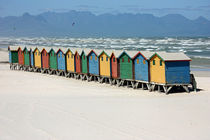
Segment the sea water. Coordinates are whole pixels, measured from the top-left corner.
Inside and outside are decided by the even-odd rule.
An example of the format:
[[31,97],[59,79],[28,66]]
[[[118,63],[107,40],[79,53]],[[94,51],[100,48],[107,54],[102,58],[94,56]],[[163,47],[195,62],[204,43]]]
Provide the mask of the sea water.
[[160,51],[173,52],[182,52],[189,56],[192,60],[191,65],[191,69],[205,69],[210,70],[210,37],[180,37],[150,38],[82,38],[60,37],[50,38],[46,37],[0,37],[0,47],[6,47],[10,45],[21,45],[28,46],[26,45],[35,46],[45,46],[62,47],[66,47],[89,48],[109,49],[130,50],[135,50],[142,51],[146,50],[156,52]]

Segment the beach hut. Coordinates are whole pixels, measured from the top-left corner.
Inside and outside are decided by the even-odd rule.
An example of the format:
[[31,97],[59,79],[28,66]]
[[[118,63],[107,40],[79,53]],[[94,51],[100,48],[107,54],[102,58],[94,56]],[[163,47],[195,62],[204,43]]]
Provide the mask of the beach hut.
[[47,47],[46,47],[42,49],[41,54],[41,59],[42,57],[41,61],[42,59],[42,68],[45,69],[49,69],[49,64],[50,60],[49,62],[49,56],[48,52],[49,52],[51,48]]
[[61,48],[56,52],[57,56],[57,65],[58,65],[57,69],[60,71],[66,71],[66,63],[65,54],[66,53],[62,52],[66,50],[63,48]]
[[24,65],[24,58],[23,47],[19,47],[18,50],[18,61],[19,65]]
[[190,61],[192,60],[183,53],[176,53],[156,52],[158,53],[154,53],[150,58],[150,81],[151,83],[166,84],[189,84],[190,82]]
[[82,72],[82,68],[81,61],[82,61],[81,57],[82,49],[77,49],[75,53],[75,70],[77,73],[81,73]]
[[133,79],[133,67],[132,56],[135,56],[137,53],[137,51],[123,51],[119,57],[118,57],[120,64],[120,78],[123,79]]
[[120,66],[118,58],[122,52],[123,51],[118,50],[114,50],[111,55],[110,60],[111,58],[111,74],[112,78],[116,79],[119,78],[120,74]]
[[41,52],[39,51],[42,51],[42,48],[35,48],[34,51],[34,66],[37,68],[41,68]]
[[139,80],[145,82],[149,82],[149,60],[150,58],[154,53],[147,51],[141,51],[139,52],[135,55],[133,59],[134,65],[134,74],[135,80]]
[[24,65],[26,66],[30,66],[30,49],[29,51],[27,47],[25,47],[23,51],[24,55]]
[[51,48],[49,52],[49,66],[51,70],[57,70],[57,57],[56,53],[58,49],[59,48]]
[[33,47],[30,47],[30,63],[33,68],[34,66],[34,50],[37,48]]
[[83,49],[83,52],[82,50],[80,57],[81,55],[81,71],[83,74],[87,74],[89,69],[88,66],[89,68],[88,61],[88,54],[90,53],[91,49],[85,49],[87,48]]
[[66,63],[67,71],[70,72],[75,72],[75,64],[74,57],[75,49],[73,48],[69,48],[66,53]]
[[110,54],[112,54],[112,51],[108,50],[104,51],[102,51],[99,56],[99,67],[100,71],[98,72],[100,72],[100,76],[106,77],[110,77],[111,75],[111,67],[110,58]]
[[19,47],[17,46],[10,46],[8,47],[9,53],[9,61],[11,64],[16,63],[18,63],[18,51]]
[[88,55],[88,62],[89,74],[96,76],[100,75],[99,74],[99,64],[98,55],[100,54],[101,50],[100,50],[94,49],[96,50],[91,50],[89,54]]

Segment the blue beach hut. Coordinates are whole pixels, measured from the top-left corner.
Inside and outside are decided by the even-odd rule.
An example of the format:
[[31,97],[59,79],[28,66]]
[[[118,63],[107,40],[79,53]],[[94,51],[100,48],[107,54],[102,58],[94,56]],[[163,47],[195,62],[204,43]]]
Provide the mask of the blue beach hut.
[[94,50],[96,51],[92,50],[91,50],[88,55],[88,62],[89,70],[89,74],[98,75],[99,75],[99,64],[98,55],[101,54],[99,53],[103,51],[99,50]]
[[33,68],[34,65],[34,55],[33,50],[34,49],[30,48],[30,63]]
[[66,64],[65,53],[65,49],[61,48],[63,49],[59,49],[56,54],[57,54],[57,61],[58,63],[57,62],[58,66],[58,70],[62,71],[66,71]]
[[133,58],[134,64],[134,76],[135,80],[143,81],[148,82],[149,82],[149,59],[154,53],[147,51],[142,51],[138,52]]

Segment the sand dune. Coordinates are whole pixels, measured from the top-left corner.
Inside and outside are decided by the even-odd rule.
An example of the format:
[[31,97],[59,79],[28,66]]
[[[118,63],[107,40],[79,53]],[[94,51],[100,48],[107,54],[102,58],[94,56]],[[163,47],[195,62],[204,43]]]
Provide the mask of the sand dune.
[[210,90],[209,85],[210,81],[210,77],[196,77],[198,83],[198,87],[204,90],[197,92],[172,94],[166,95],[162,93],[130,89],[91,82],[90,83],[73,79],[68,79],[64,77],[53,76],[36,73],[9,70],[9,64],[0,64],[0,140],[21,140],[25,139],[36,140],[122,140],[179,140],[183,139],[198,140],[210,140]]

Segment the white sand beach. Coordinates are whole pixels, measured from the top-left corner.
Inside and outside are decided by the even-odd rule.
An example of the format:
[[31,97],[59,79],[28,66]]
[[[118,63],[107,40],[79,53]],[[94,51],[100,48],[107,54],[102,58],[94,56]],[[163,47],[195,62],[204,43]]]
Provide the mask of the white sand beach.
[[[196,76],[198,87],[202,91],[187,93],[179,93],[166,95],[163,93],[134,90],[130,88],[111,86],[107,84],[101,84],[93,82],[88,82],[51,75],[20,71],[9,70],[9,64],[0,63],[0,140],[210,140],[210,78],[208,72],[202,72],[202,78],[197,71]],[[8,56],[7,52],[0,51],[0,61],[8,60]]]

